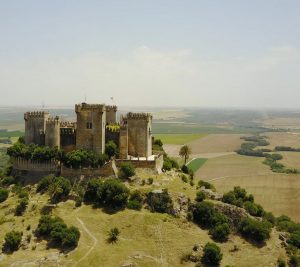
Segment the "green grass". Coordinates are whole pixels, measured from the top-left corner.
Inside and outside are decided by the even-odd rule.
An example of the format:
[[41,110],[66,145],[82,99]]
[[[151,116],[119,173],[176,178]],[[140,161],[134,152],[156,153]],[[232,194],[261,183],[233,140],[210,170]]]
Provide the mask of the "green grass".
[[197,139],[198,139],[202,138],[208,135],[206,134],[156,134],[154,135],[155,139],[161,139],[164,144],[175,144],[182,145]]
[[23,133],[25,132],[19,131],[0,131],[0,136],[1,138],[5,137],[3,138],[14,137],[19,137],[25,134]]
[[193,172],[195,172],[199,170],[205,163],[208,160],[205,158],[197,158],[191,161],[186,165],[190,168],[189,169],[193,170]]

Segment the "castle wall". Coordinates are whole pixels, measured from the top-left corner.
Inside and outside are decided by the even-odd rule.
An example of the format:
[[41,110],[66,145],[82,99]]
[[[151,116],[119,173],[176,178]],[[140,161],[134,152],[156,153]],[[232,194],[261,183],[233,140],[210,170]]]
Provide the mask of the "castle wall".
[[106,123],[111,124],[113,124],[117,122],[117,106],[107,106],[105,107],[106,111]]
[[76,132],[74,128],[60,128],[60,146],[62,150],[67,153],[76,149]]
[[91,150],[97,153],[104,153],[105,145],[105,131],[106,121],[105,106],[103,105],[89,104],[83,103],[75,106],[75,110],[77,115],[77,120],[76,143],[76,149],[82,149]]
[[119,142],[119,158],[122,159],[127,159],[128,157],[128,129],[127,125],[125,125],[120,127]]
[[45,145],[50,147],[51,148],[57,147],[60,148],[60,121],[58,117],[54,118],[52,118],[47,120],[46,122],[45,141]]
[[29,145],[29,144],[33,143],[39,145],[44,145],[45,143],[45,135],[46,121],[49,117],[50,116],[48,112],[27,112],[24,114],[25,126],[25,144]]
[[126,119],[128,127],[128,154],[137,157],[137,156],[142,157],[147,157],[151,156],[152,152],[152,119],[151,115],[142,113],[128,113]]

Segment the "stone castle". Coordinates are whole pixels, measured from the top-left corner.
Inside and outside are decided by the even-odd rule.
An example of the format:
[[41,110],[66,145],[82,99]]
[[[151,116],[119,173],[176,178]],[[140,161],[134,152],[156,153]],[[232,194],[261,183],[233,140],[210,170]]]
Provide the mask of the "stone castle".
[[46,111],[32,112],[27,112],[24,114],[25,126],[25,144],[29,144],[33,143],[39,145],[44,145],[52,148],[57,147],[67,152],[77,149],[83,149],[93,151],[99,154],[105,152],[105,144],[113,140],[119,148],[119,159],[140,158],[144,158],[148,159],[152,154],[152,118],[151,114],[145,113],[128,113],[120,118],[119,123],[117,120],[117,106],[107,106],[103,104],[92,104],[82,103],[75,105],[76,118],[76,122],[63,121],[59,116],[53,117]]

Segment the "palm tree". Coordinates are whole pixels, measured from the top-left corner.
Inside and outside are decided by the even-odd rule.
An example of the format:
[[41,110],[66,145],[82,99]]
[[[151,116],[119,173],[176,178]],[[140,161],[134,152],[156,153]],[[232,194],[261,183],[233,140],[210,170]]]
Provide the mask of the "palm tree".
[[189,146],[187,145],[183,145],[185,146],[182,146],[179,152],[179,154],[183,159],[184,157],[184,161],[186,165],[186,162],[189,157],[191,153],[191,150]]

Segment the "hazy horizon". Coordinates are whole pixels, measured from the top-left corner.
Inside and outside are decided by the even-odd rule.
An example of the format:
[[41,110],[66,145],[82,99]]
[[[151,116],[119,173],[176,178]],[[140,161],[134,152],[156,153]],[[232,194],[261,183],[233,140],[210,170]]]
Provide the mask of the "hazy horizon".
[[0,106],[57,106],[71,107],[76,103],[84,102],[112,104],[110,98],[114,97],[113,103],[123,107],[214,108],[257,109],[297,109],[300,96],[300,37],[298,33],[300,2],[295,0],[237,1],[157,1],[92,1],[43,1],[31,0],[25,1],[0,1],[0,94]]

